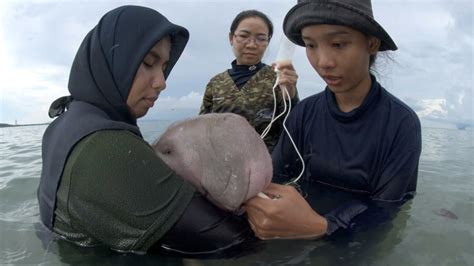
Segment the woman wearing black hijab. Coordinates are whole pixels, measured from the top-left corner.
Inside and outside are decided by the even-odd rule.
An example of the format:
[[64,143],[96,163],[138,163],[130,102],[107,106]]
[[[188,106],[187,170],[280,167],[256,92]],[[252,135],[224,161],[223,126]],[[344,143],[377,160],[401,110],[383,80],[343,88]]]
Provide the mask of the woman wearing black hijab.
[[164,16],[152,9],[135,6],[122,6],[105,14],[98,23],[86,36],[77,53],[71,69],[68,88],[71,95],[57,100],[51,104],[50,117],[59,116],[47,129],[43,137],[42,149],[43,165],[38,195],[42,223],[63,238],[83,246],[105,245],[115,250],[130,252],[145,252],[152,247],[160,246],[169,250],[194,254],[214,252],[242,242],[251,232],[243,219],[226,213],[216,208],[200,196],[162,161],[142,138],[136,119],[144,116],[166,86],[165,80],[184,49],[189,37],[188,31],[184,28],[170,23]]

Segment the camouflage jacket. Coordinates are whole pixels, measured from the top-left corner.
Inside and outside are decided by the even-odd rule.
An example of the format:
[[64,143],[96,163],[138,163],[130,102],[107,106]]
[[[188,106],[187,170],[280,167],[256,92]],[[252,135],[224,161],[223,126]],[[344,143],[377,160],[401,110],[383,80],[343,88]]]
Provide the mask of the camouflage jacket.
[[[202,104],[200,110],[200,114],[211,113],[224,113],[229,112],[241,115],[254,127],[258,134],[262,133],[268,125],[272,118],[274,107],[274,99],[272,89],[276,80],[276,74],[270,66],[265,66],[246,82],[246,84],[240,89],[234,83],[227,70],[217,75],[211,79],[207,85]],[[278,120],[273,123],[271,131],[265,136],[264,141],[271,153],[276,144],[283,129],[282,125],[284,116],[281,116]],[[277,107],[276,116],[284,110],[284,105],[280,88],[275,88],[277,103]],[[298,101],[298,95],[292,99],[292,108]]]

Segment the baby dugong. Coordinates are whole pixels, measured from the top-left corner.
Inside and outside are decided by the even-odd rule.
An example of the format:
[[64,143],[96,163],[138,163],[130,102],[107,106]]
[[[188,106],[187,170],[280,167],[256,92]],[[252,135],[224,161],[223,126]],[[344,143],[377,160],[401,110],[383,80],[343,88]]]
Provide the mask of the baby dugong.
[[156,142],[152,145],[158,156],[180,176],[194,185],[199,192],[206,196],[209,200],[222,209],[234,212],[238,210],[243,202],[253,197],[266,188],[271,181],[272,175],[272,164],[270,155],[263,141],[246,119],[238,115],[229,113],[221,114],[206,114],[172,124]]

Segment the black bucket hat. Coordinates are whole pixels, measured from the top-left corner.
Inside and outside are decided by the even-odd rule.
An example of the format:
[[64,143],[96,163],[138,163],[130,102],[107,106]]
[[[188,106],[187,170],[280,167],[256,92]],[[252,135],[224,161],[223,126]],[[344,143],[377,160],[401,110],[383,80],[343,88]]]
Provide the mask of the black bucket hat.
[[327,24],[347,26],[357,30],[365,34],[380,38],[381,44],[379,51],[392,50],[397,50],[397,46],[388,34],[374,19],[370,0],[298,0],[298,3],[286,14],[283,24],[283,29],[286,36],[293,42],[300,46],[304,46],[301,34],[301,30],[307,26],[317,24]]

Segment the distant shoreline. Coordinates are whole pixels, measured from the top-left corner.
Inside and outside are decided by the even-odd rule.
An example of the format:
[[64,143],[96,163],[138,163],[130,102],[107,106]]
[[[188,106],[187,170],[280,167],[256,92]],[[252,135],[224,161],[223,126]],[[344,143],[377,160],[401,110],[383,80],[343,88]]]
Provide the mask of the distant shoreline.
[[4,123],[0,123],[0,128],[11,127],[15,127],[32,126],[43,125],[47,125],[50,123],[44,123],[28,124],[23,124],[13,125]]

